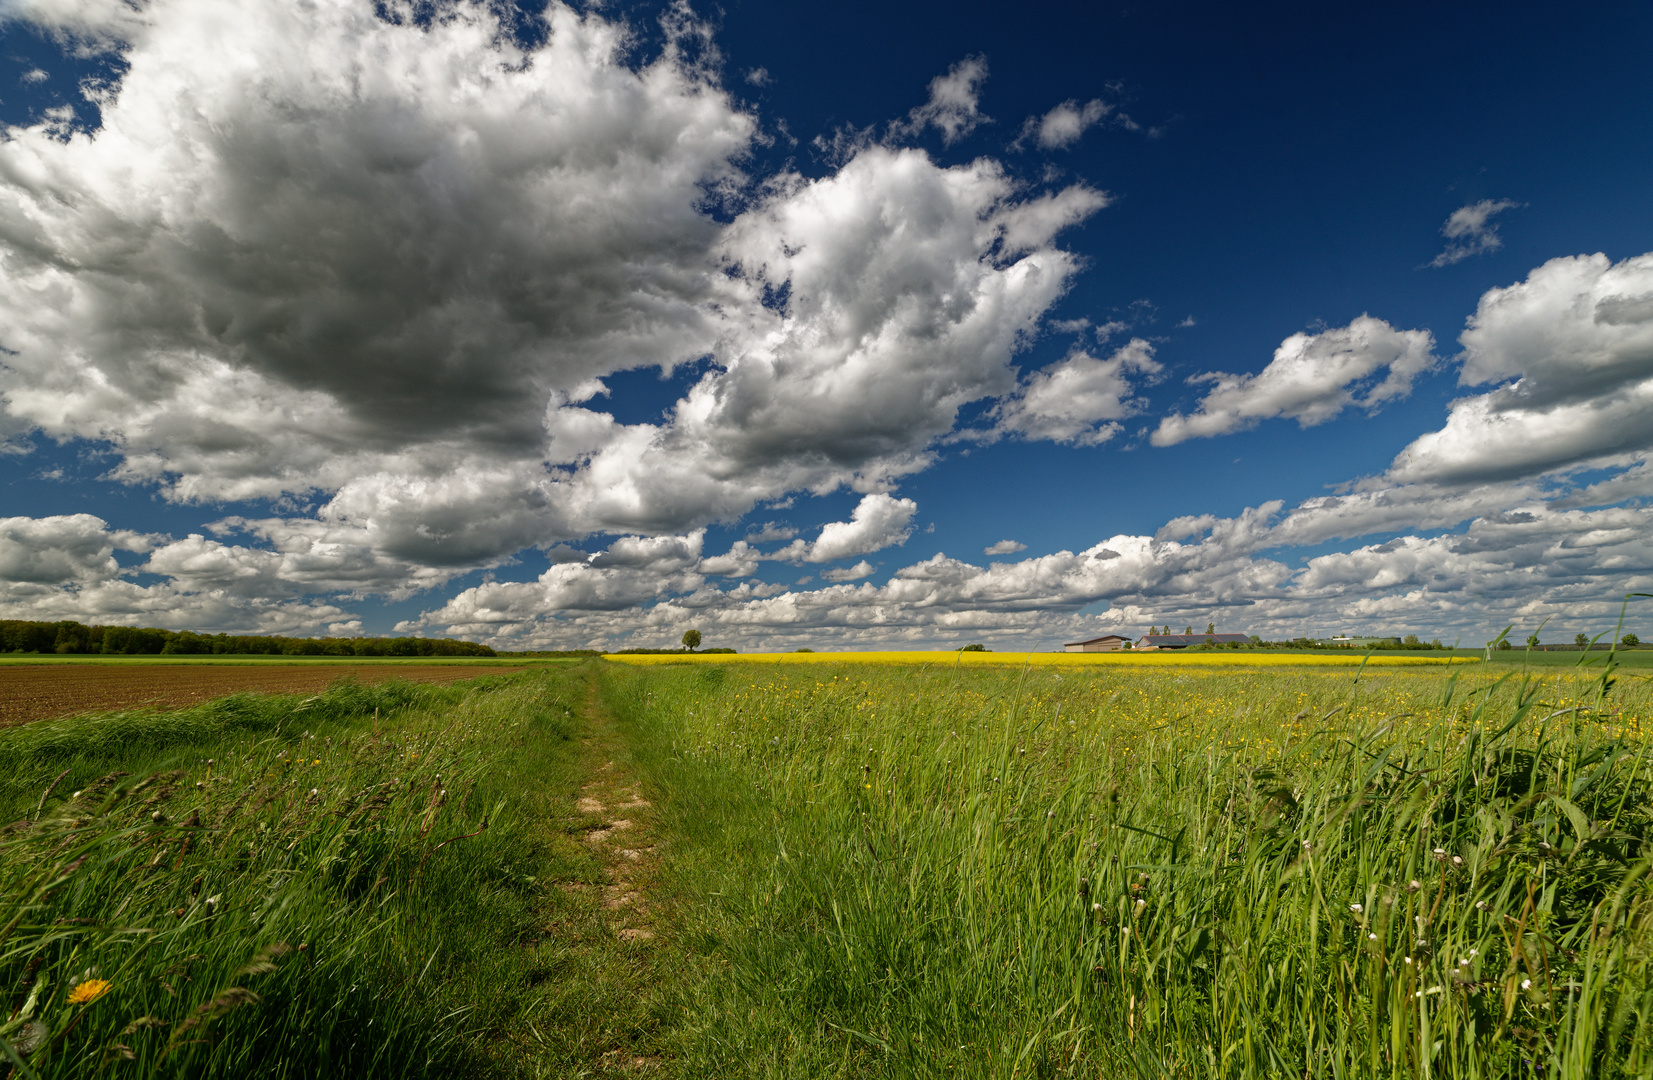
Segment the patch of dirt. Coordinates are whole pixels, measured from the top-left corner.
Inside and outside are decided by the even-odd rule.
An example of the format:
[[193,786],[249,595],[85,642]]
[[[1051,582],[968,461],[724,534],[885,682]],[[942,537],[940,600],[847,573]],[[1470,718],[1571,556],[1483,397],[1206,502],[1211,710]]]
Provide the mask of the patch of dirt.
[[[614,933],[623,941],[639,942],[654,939],[655,931],[647,925],[647,879],[652,869],[650,835],[649,821],[609,816],[610,808],[642,809],[651,805],[611,759],[595,769],[591,780],[584,785],[573,807],[578,814],[599,819],[584,825],[584,840],[595,851],[604,873],[602,908],[611,914]],[[622,832],[633,846],[620,848],[612,843]]]
[[343,677],[369,684],[390,679],[444,683],[491,674],[504,674],[525,669],[451,664],[311,664],[295,663],[245,666],[205,664],[34,664],[0,666],[0,727],[93,711],[142,708],[167,709],[187,707],[238,691],[277,693],[317,693]]

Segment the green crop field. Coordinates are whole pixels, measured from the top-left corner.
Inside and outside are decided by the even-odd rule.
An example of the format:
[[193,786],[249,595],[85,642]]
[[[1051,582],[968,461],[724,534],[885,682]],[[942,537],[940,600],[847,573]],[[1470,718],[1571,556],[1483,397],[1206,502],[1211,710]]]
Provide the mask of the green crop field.
[[809,663],[582,663],[440,686],[342,685],[317,698],[241,695],[177,713],[131,713],[45,721],[0,733],[0,801],[13,825],[1,838],[0,979],[14,999],[0,1033],[20,1075],[887,1077],[1627,1077],[1653,1074],[1652,764],[1643,732],[1653,718],[1653,682],[1636,667],[1480,664],[1414,667],[1159,664],[1054,665],[854,663],[822,653]]

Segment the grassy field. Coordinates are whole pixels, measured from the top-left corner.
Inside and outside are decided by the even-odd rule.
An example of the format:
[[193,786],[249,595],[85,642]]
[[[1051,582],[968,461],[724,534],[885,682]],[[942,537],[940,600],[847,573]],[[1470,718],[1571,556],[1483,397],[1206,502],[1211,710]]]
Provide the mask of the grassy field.
[[683,1075],[781,1076],[1645,1077],[1653,1067],[1653,902],[1646,880],[1653,771],[1641,733],[1652,712],[1646,679],[1621,675],[1613,685],[1553,669],[1526,681],[1510,670],[1368,669],[1364,676],[1313,668],[1149,669],[1133,665],[1032,669],[810,665],[758,667],[703,664],[612,673],[612,698],[661,752],[662,787],[674,793],[668,827],[687,839],[667,873],[680,891],[685,933],[720,964],[684,1008]]
[[1653,719],[1653,681],[1633,668],[1504,666],[1125,663],[855,662],[827,653],[803,663],[667,657],[550,668],[448,686],[342,685],[317,698],[241,695],[191,710],[46,721],[0,734],[0,886],[0,984],[11,997],[0,1032],[23,1075],[883,1077],[1624,1077],[1653,1075],[1652,764],[1642,732]]
[[21,1076],[339,1077],[601,1075],[605,1054],[647,1055],[657,1023],[634,983],[657,982],[652,958],[615,937],[593,890],[602,872],[573,804],[580,785],[612,749],[591,738],[584,712],[591,677],[564,668],[448,685],[344,684],[320,696],[237,695],[178,712],[110,714],[36,723],[0,733],[0,821],[15,822],[0,833],[0,1072]]

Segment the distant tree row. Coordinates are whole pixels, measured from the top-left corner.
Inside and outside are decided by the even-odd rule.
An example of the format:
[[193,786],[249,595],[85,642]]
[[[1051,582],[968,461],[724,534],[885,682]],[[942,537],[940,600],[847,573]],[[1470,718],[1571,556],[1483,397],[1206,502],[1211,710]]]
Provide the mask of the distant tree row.
[[88,625],[72,621],[49,622],[0,620],[0,652],[84,655],[284,655],[424,657],[495,656],[495,651],[487,646],[461,640],[402,637],[306,638],[245,635],[208,634],[152,628]]

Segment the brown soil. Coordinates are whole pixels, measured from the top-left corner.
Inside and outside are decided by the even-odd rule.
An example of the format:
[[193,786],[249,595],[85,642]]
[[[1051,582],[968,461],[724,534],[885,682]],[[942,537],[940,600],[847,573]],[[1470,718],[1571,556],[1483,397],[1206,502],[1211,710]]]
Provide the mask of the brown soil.
[[234,692],[315,693],[344,677],[367,683],[396,679],[420,682],[445,682],[522,670],[517,668],[452,665],[357,665],[333,663],[256,666],[179,665],[100,665],[56,664],[0,666],[0,727],[52,717],[93,711],[138,708],[173,709],[196,704]]

